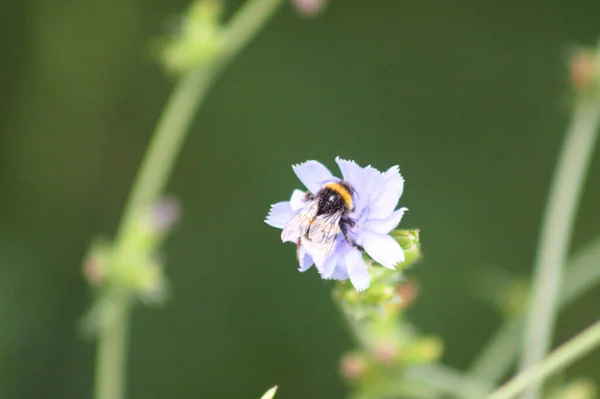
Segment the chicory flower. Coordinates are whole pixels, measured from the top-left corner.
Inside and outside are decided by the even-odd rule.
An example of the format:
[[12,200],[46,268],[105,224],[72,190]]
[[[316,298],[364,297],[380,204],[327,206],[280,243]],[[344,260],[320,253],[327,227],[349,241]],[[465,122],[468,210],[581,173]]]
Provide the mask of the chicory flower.
[[[301,238],[302,233],[284,235],[284,240],[298,244],[297,254],[300,272],[306,271],[314,264],[323,278],[327,279],[344,280],[349,279],[357,291],[363,291],[369,286],[370,280],[368,266],[363,257],[363,250],[373,260],[386,268],[393,269],[395,265],[404,261],[404,254],[401,247],[389,234],[399,223],[407,208],[395,209],[403,192],[404,180],[400,174],[398,166],[394,166],[383,173],[370,166],[362,168],[354,162],[336,158],[336,162],[341,170],[343,180],[336,177],[322,164],[313,160],[293,166],[293,170],[308,191],[295,190],[289,200],[272,205],[265,222],[271,226],[285,230],[286,226],[307,207],[319,200],[319,195],[325,187],[333,183],[341,183],[351,187],[351,206],[345,216],[345,229],[335,235],[332,249],[325,258],[316,253],[313,246],[303,244]],[[306,221],[308,229],[313,221]]]

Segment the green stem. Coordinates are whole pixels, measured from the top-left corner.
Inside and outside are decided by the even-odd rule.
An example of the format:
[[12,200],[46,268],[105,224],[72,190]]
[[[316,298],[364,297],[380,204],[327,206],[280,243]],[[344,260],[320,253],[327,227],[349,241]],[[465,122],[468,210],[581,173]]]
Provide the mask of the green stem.
[[558,348],[541,363],[524,371],[495,391],[490,394],[486,399],[508,399],[513,398],[527,388],[542,381],[565,368],[600,345],[600,321],[598,321]]
[[130,304],[128,298],[121,295],[115,292],[110,292],[102,300],[105,302],[102,307],[102,311],[100,327],[100,337],[97,350],[97,364],[95,372],[96,383],[94,395],[95,398],[117,399],[123,397],[123,389],[125,378],[125,359],[123,355],[126,351],[127,341],[129,326],[129,308]]
[[412,380],[424,383],[429,387],[439,390],[441,394],[449,394],[457,398],[470,399],[480,399],[490,392],[492,387],[482,383],[481,381],[463,372],[444,365],[436,364],[430,364],[432,365],[414,366],[406,369],[406,377]]
[[[407,368],[405,376],[410,380],[434,389],[438,395],[432,393],[428,394],[430,398],[439,397],[439,395],[451,394],[452,396],[463,399],[479,399],[487,393],[491,391],[492,386],[460,371],[445,365],[439,364],[428,364],[430,365],[414,366]],[[343,299],[334,296],[334,301],[338,306],[345,320],[347,327],[359,345],[366,349],[369,347],[368,340],[359,321],[355,316],[349,306],[345,303]]]
[[[222,71],[229,63],[262,28],[284,0],[248,0],[239,10],[227,25],[221,46],[214,58],[201,68],[190,72],[181,78],[164,108],[137,175],[119,227],[115,246],[117,253],[127,246],[129,233],[137,212],[153,204],[164,189],[187,134],[195,113]],[[131,297],[116,295],[110,292],[105,294],[106,300],[113,305],[102,308],[101,319],[110,319],[111,323],[104,323],[99,332],[96,364],[95,387],[95,399],[124,399],[125,356],[131,305]]]
[[209,64],[206,67],[183,76],[171,95],[163,111],[141,164],[122,218],[118,234],[117,243],[126,243],[125,237],[139,210],[151,205],[157,198],[163,190],[186,137],[195,112],[205,97],[211,85],[215,75],[214,66]]
[[[520,366],[521,371],[538,363],[547,353],[551,343],[553,327],[558,313],[558,294],[562,284],[563,268],[566,259],[578,204],[584,180],[595,144],[599,115],[599,101],[595,97],[588,99],[581,99],[576,105],[572,122],[567,133],[556,169],[543,221],[536,259],[531,297],[523,342],[523,354]],[[529,399],[536,399],[539,395],[539,385],[533,385],[525,397]]]
[[[524,319],[522,315],[518,315],[506,321],[489,341],[471,366],[469,373],[476,378],[489,383],[495,385],[507,374],[518,354],[519,338],[523,331]],[[600,278],[600,267],[598,267],[600,256],[600,238],[589,243],[575,254],[570,261],[565,273],[564,283],[561,292],[558,308],[562,309],[570,305],[582,295],[596,285]]]
[[214,83],[221,72],[258,32],[282,3],[284,0],[250,0],[245,3],[232,19],[223,35],[223,40],[218,52],[207,65],[182,77],[167,103],[149,145],[141,165],[123,216],[119,231],[121,241],[138,210],[153,203],[164,188],[187,134],[195,112],[202,103]]
[[518,349],[519,339],[523,330],[523,317],[519,315],[508,320],[497,330],[493,337],[489,339],[484,348],[478,356],[473,362],[468,373],[475,377],[492,384],[496,385],[508,371],[515,360],[518,353]]

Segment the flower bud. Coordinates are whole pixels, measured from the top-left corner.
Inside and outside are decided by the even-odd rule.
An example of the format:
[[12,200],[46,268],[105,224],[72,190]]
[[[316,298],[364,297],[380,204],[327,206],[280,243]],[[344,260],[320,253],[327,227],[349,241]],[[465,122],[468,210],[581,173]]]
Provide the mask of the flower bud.
[[397,267],[397,270],[401,270],[411,265],[421,257],[420,242],[420,231],[416,228],[411,230],[393,230],[390,234],[400,245],[403,250],[405,258],[404,262]]
[[97,287],[101,286],[106,282],[108,273],[109,263],[108,256],[109,258],[109,247],[104,243],[95,243],[83,263],[82,271],[85,278],[92,286]]
[[163,235],[169,232],[172,227],[180,219],[180,208],[176,199],[172,198],[164,198],[159,200],[150,212],[150,228],[153,229],[156,234]]
[[596,66],[596,57],[594,51],[587,49],[580,49],[575,52],[571,58],[569,68],[570,66],[570,79],[571,83],[575,89],[581,92],[584,91],[588,91],[591,87],[595,85],[595,80],[597,79]]
[[307,17],[312,17],[316,16],[322,12],[327,4],[327,0],[292,0],[292,3],[300,14]]
[[400,355],[400,351],[397,345],[389,342],[380,342],[375,345],[373,349],[373,354],[376,360],[382,364],[388,366],[390,366],[398,362]]
[[390,233],[393,238],[399,243],[403,250],[409,250],[414,246],[419,244],[419,234],[420,232],[417,228],[412,230],[395,230]]
[[90,284],[96,287],[111,286],[128,295],[135,295],[145,303],[155,303],[163,301],[166,296],[167,279],[164,274],[164,265],[160,256],[160,247],[165,235],[179,217],[179,207],[175,199],[161,199],[154,206],[144,209],[138,210],[124,229],[122,240],[116,245],[100,242],[93,245],[83,265],[83,272]]
[[351,381],[355,381],[365,375],[367,368],[367,361],[364,355],[356,353],[352,353],[343,356],[340,362],[340,372],[344,378]]
[[214,56],[221,46],[223,29],[221,24],[222,8],[221,2],[217,0],[194,0],[183,19],[177,35],[167,40],[162,53],[162,58],[167,70],[174,73],[182,73],[198,67]]
[[417,283],[411,280],[407,280],[400,283],[396,288],[396,293],[400,299],[401,305],[404,309],[410,307],[419,294],[419,287]]
[[566,384],[558,389],[550,395],[549,394],[549,399],[592,399],[596,398],[596,394],[597,390],[596,386],[592,380],[585,378],[580,378]]
[[441,357],[443,350],[443,343],[438,337],[423,337],[413,342],[404,349],[403,354],[403,361],[409,364],[418,364],[435,362]]

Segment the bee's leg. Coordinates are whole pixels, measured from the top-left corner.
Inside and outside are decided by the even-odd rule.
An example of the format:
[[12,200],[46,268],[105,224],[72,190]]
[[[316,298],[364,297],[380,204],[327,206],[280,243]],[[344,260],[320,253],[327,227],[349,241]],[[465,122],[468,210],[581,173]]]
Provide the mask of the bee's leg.
[[340,220],[340,229],[349,245],[353,246],[354,247],[358,247],[358,245],[350,238],[348,233],[348,229],[354,227],[357,223],[353,220],[348,218],[342,217]]
[[304,199],[304,202],[308,202],[313,200],[314,199],[314,195],[309,191],[306,191]]

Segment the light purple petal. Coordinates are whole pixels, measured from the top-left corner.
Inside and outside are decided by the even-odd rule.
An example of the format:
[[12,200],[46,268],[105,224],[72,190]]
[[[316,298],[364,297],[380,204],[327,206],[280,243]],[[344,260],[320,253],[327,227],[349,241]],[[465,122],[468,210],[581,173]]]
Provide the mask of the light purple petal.
[[322,185],[322,182],[333,178],[333,176],[327,168],[319,162],[312,160],[300,164],[291,166],[298,178],[311,193],[316,194],[320,189]]
[[361,191],[363,183],[364,176],[363,169],[353,161],[349,161],[336,157],[336,162],[338,165],[342,174],[344,180],[352,185],[357,191]]
[[390,236],[386,234],[378,234],[365,229],[361,232],[362,244],[365,250],[372,259],[386,268],[393,269],[396,264],[404,261],[404,254],[399,244]]
[[348,279],[349,277],[345,265],[338,263],[334,269],[332,273],[328,278],[328,279],[337,280],[343,281]]
[[324,263],[320,270],[320,272],[323,278],[328,279],[332,278],[331,276],[335,270],[338,263],[340,259],[344,257],[344,252],[351,247],[345,242],[339,241],[336,247]]
[[290,202],[291,208],[294,212],[305,207],[307,204],[305,201],[306,193],[301,190],[297,189],[295,189],[291,197]]
[[385,181],[384,175],[379,171],[371,166],[368,166],[363,169],[363,174],[364,176],[362,189],[364,192],[363,196],[367,201],[372,196],[376,194],[381,190],[384,185]]
[[367,229],[379,234],[387,234],[398,226],[404,213],[409,209],[406,208],[401,208],[396,210],[392,215],[384,219],[371,219],[367,221],[363,224],[362,228]]
[[301,272],[303,272],[309,269],[313,264],[314,263],[311,256],[306,251],[304,247],[305,246],[300,246],[299,250],[298,251],[298,258],[299,264],[300,266],[298,270]]
[[358,187],[355,197],[358,197],[355,201],[356,205],[355,208],[356,214],[360,215],[364,208],[369,206],[373,199],[382,188],[385,182],[384,179],[383,174],[376,169],[370,166],[363,168],[363,178],[359,191]]
[[347,272],[351,281],[351,282],[358,292],[364,291],[370,285],[370,277],[367,266],[360,251],[353,247],[352,250],[346,252],[344,257]]
[[397,166],[391,168],[383,174],[384,180],[380,191],[372,200],[370,204],[371,212],[370,217],[374,219],[383,219],[389,217],[396,207],[403,191],[404,183],[404,179],[400,174]]
[[294,215],[290,202],[284,201],[272,205],[270,209],[269,213],[266,219],[265,218],[265,223],[269,224],[270,226],[282,229],[291,219]]
[[342,174],[343,180],[349,183],[353,187],[355,191],[353,194],[354,209],[352,215],[358,217],[367,204],[369,200],[370,193],[364,188],[366,180],[365,175],[365,170],[353,161],[344,160],[336,156],[336,162],[338,165]]

